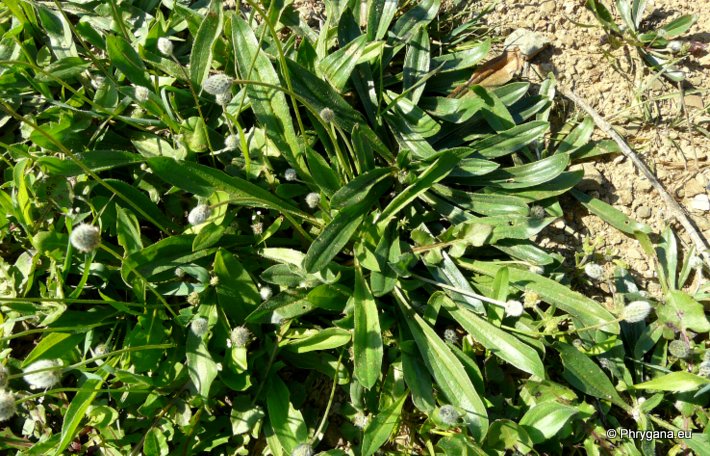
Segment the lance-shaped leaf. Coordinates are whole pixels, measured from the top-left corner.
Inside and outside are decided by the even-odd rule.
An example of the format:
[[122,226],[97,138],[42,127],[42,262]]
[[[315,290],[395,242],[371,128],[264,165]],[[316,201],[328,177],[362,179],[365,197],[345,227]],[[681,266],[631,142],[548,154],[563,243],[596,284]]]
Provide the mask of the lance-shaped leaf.
[[381,370],[383,355],[383,347],[378,308],[363,276],[361,267],[357,266],[355,272],[354,309],[354,337],[353,341],[354,357],[354,374],[360,383],[366,388],[370,389],[375,385]]

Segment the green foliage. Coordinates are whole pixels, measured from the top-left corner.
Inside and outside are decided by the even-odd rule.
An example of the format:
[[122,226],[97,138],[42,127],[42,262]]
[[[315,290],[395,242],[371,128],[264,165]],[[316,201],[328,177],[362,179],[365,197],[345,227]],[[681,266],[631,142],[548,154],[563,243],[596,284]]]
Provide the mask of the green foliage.
[[[609,448],[628,454],[678,453],[685,444],[699,455],[708,450],[706,433],[687,439],[655,439],[649,442],[604,436],[607,428],[693,430],[706,429],[710,366],[706,309],[710,291],[694,255],[683,255],[670,229],[659,237],[602,201],[572,189],[582,177],[569,164],[609,152],[608,143],[591,141],[591,120],[557,130],[547,119],[554,106],[554,78],[536,88],[522,81],[491,89],[475,86],[458,98],[447,97],[488,53],[492,40],[480,34],[480,14],[458,25],[461,14],[435,0],[346,2],[326,1],[326,20],[317,31],[300,18],[291,2],[248,2],[250,8],[230,9],[221,1],[10,2],[0,5],[0,115],[2,160],[0,172],[0,388],[15,414],[1,423],[0,451],[4,454],[274,454],[370,455],[375,454],[566,454],[574,447],[597,455]],[[577,289],[579,272],[535,243],[535,236],[563,214],[559,199],[570,194],[594,214],[638,241],[656,264],[663,295],[648,297],[621,266],[614,271],[615,303],[601,303]],[[637,32],[644,2],[636,2],[621,13],[637,40],[653,47],[663,41]],[[647,301],[654,311],[641,322],[621,321],[625,303]],[[76,240],[78,227],[100,229],[100,244],[88,247]],[[662,27],[664,40],[683,34],[692,21],[684,18]],[[619,30],[600,3],[589,2],[609,29]],[[589,246],[578,265],[584,266],[595,253]]]

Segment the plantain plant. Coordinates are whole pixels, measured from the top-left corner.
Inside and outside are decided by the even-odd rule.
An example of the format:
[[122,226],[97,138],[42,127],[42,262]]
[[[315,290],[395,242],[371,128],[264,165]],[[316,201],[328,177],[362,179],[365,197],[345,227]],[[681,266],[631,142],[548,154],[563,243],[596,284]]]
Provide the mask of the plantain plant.
[[[651,246],[650,230],[600,201],[571,189],[583,178],[568,165],[608,152],[607,144],[593,141],[589,119],[551,130],[555,80],[550,78],[537,87],[525,82],[455,91],[491,50],[491,38],[481,35],[480,14],[459,25],[456,7],[442,12],[439,0],[325,1],[325,19],[317,30],[299,15],[291,2],[196,2],[156,1],[2,2],[0,78],[3,182],[0,193],[0,389],[1,449],[9,454],[270,454],[274,455],[473,454],[603,452],[707,451],[707,433],[637,440],[603,433],[607,429],[698,431],[707,421],[707,361],[700,364],[709,328],[702,306],[709,294],[681,292],[689,269],[669,285],[683,303],[693,302],[693,323],[683,326],[683,336],[695,338],[682,363],[667,364],[664,322],[678,318],[645,295],[618,294],[615,307],[573,290],[564,257],[537,244],[537,235],[564,213],[559,201],[571,194],[604,220]],[[663,280],[673,280],[678,261],[668,259]],[[644,402],[645,390],[657,391]]]

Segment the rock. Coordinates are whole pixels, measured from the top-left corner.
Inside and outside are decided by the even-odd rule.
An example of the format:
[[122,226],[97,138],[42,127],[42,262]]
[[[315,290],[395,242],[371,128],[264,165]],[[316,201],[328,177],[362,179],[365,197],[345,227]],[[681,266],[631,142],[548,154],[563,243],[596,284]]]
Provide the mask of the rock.
[[504,49],[511,49],[518,48],[523,56],[527,59],[531,59],[552,42],[549,39],[538,33],[526,29],[520,28],[511,33],[506,39],[504,43]]
[[554,12],[555,12],[556,6],[554,1],[547,1],[541,5],[540,11],[545,14],[550,14]]
[[[585,163],[580,166],[584,172],[584,178],[576,187],[581,191],[586,191],[597,190],[603,185],[604,179],[600,172],[594,167],[592,163]],[[574,170],[579,169],[579,166],[574,166],[570,169]]]
[[[705,186],[700,183],[697,179],[690,179],[682,188],[686,197],[693,197],[705,193]],[[701,176],[700,174],[697,176]]]
[[650,218],[651,214],[651,211],[649,207],[645,205],[640,205],[636,210],[636,212],[639,218],[644,219]]
[[701,109],[704,109],[702,97],[698,95],[688,95],[684,97],[684,101],[686,106]]
[[690,204],[691,209],[699,211],[710,211],[710,198],[705,194],[701,194],[694,196]]
[[651,190],[652,189],[652,185],[650,181],[644,178],[638,182],[636,186],[636,190],[643,192],[647,192]]

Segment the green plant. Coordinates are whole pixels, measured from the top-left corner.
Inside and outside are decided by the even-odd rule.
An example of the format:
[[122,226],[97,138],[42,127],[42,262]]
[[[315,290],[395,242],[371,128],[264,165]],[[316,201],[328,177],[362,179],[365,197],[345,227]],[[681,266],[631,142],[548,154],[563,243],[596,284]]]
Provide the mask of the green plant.
[[688,52],[690,45],[676,39],[689,30],[697,21],[697,15],[684,15],[664,25],[651,29],[640,29],[648,1],[644,0],[617,0],[615,3],[617,11],[622,20],[622,24],[617,24],[608,8],[601,1],[593,0],[587,0],[586,5],[608,33],[610,44],[615,47],[625,44],[636,48],[646,65],[660,72],[664,77],[676,82],[684,80],[685,76],[684,72],[678,69],[676,65]]
[[[1,363],[8,370],[2,392],[2,450],[32,455],[101,450],[104,454],[365,454],[444,454],[565,453],[583,446],[591,455],[615,446],[632,455],[638,451],[629,438],[606,439],[603,430],[615,427],[684,430],[705,424],[706,377],[683,370],[652,378],[670,369],[662,357],[655,302],[642,315],[605,306],[571,289],[562,256],[542,249],[531,239],[563,213],[557,198],[569,193],[595,214],[632,236],[651,231],[596,199],[571,190],[583,177],[567,165],[607,152],[604,143],[591,142],[592,124],[587,120],[548,137],[556,81],[548,79],[538,89],[522,81],[491,89],[475,86],[459,98],[448,97],[491,48],[476,24],[440,24],[438,0],[401,4],[392,1],[326,2],[326,20],[319,32],[307,25],[288,2],[250,2],[248,11],[224,10],[222,2],[143,1],[131,2],[3,2],[0,82],[3,161],[0,197]],[[707,449],[706,435],[640,442],[641,451]],[[705,315],[694,315],[696,341],[707,337]],[[681,300],[708,301],[704,290]],[[643,403],[638,391],[660,391]],[[672,404],[682,392],[682,418]]]

